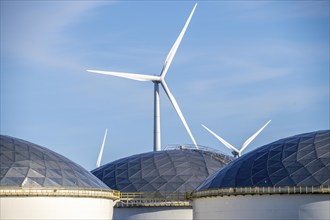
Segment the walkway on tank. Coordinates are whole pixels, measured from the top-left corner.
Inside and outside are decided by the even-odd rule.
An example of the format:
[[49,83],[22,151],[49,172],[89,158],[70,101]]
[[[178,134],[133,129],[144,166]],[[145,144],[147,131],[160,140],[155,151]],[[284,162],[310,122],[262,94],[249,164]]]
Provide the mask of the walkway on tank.
[[191,195],[191,198],[206,197],[219,196],[242,195],[251,195],[274,194],[329,194],[330,192],[330,186],[275,186],[273,187],[245,187],[229,188],[213,189],[193,192]]
[[24,197],[28,196],[43,197],[41,196],[48,197],[79,197],[100,198],[104,198],[116,200],[120,199],[120,192],[113,190],[98,189],[84,188],[57,188],[53,187],[39,188],[36,187],[28,188],[0,186],[0,197],[18,197],[20,196]]
[[148,206],[191,206],[189,199],[189,193],[169,192],[121,192],[114,190],[93,189],[87,188],[54,188],[50,187],[44,188],[30,188],[12,187],[0,186],[0,197],[80,197],[99,198],[103,198],[112,199],[117,201],[116,206],[119,207],[125,207]]
[[251,195],[274,194],[330,194],[330,186],[288,186],[266,187],[252,187],[230,188],[224,188],[201,191],[181,193],[182,192],[121,192],[114,190],[86,189],[82,188],[76,189],[62,188],[64,189],[54,188],[30,188],[8,187],[1,186],[0,189],[0,197],[32,196],[73,197],[84,197],[105,198],[109,198],[117,201],[116,207],[138,207],[145,206],[143,207],[158,206],[185,206],[190,207],[191,203],[190,199],[194,198],[203,197],[242,195]]
[[120,193],[120,200],[117,204],[116,206],[119,207],[126,207],[147,206],[191,206],[191,204],[189,200],[190,194],[191,193],[169,192],[124,192]]

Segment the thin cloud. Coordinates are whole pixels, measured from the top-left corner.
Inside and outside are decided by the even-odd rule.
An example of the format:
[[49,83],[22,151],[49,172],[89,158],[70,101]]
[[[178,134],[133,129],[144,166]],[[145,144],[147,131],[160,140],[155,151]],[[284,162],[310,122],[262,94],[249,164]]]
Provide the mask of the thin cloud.
[[[281,21],[289,19],[314,18],[329,17],[329,1],[324,1],[300,1],[299,2],[293,1],[289,2],[277,1],[256,1],[258,2],[249,1],[245,2],[239,1],[235,4],[230,4],[229,7],[234,6],[233,8],[234,12],[229,14],[226,18],[226,20],[232,20],[248,22],[260,22]],[[230,14],[235,14],[235,17],[231,17]],[[282,16],[277,16],[280,14]]]
[[196,110],[196,112],[203,112],[207,109],[211,110],[212,114],[203,114],[203,120],[210,120],[220,116],[221,118],[232,117],[236,117],[249,114],[262,118],[284,114],[292,114],[304,112],[311,108],[321,101],[322,102],[329,99],[329,92],[328,88],[305,88],[297,86],[289,86],[265,91],[261,90],[254,95],[247,95],[241,94],[240,97],[229,96],[225,94],[217,93],[217,100],[213,97],[209,98],[205,98],[195,106],[200,110]]
[[105,3],[84,1],[78,3],[76,2],[24,2],[7,2],[1,3],[2,36],[1,44],[3,53],[19,59],[38,64],[56,66],[72,67],[74,64],[68,61],[67,58],[59,55],[57,46],[63,41],[62,35],[64,30],[69,26],[76,22],[78,22],[81,17],[87,15],[90,10],[100,6]]

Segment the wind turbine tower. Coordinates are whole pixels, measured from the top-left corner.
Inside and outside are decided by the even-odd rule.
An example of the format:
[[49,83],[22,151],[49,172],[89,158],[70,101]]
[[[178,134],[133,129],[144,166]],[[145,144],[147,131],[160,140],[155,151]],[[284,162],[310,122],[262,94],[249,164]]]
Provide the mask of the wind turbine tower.
[[159,151],[161,148],[161,142],[160,121],[160,104],[159,85],[161,85],[181,120],[193,143],[197,148],[197,144],[184,117],[181,111],[177,102],[172,94],[169,89],[165,81],[165,77],[172,61],[179,46],[183,37],[192,17],[196,7],[198,3],[196,3],[185,24],[182,30],[166,58],[165,62],[161,71],[160,75],[146,75],[130,73],[118,72],[107,71],[93,70],[86,70],[89,72],[110,75],[140,81],[150,81],[154,83],[154,144],[154,151]]

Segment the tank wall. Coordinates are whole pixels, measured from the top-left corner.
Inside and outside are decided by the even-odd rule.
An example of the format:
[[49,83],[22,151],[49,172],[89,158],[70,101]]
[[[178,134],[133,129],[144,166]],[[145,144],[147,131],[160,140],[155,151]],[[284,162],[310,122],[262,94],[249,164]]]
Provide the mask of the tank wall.
[[159,219],[160,220],[166,220],[166,219],[170,220],[174,219],[181,220],[192,220],[192,218],[193,212],[191,207],[133,207],[131,208],[114,208],[114,215],[113,219],[116,220],[148,220],[150,219],[155,220]]
[[0,197],[0,219],[16,219],[14,220],[21,219],[67,219],[65,220],[72,219],[99,219],[108,220],[112,219],[113,215],[113,201],[109,199],[95,198],[85,198],[63,197]]
[[308,195],[261,195],[231,196],[202,198],[193,199],[193,219],[261,219],[299,219],[303,220],[308,219],[330,219],[329,209],[330,205],[330,201],[329,194],[312,194]]

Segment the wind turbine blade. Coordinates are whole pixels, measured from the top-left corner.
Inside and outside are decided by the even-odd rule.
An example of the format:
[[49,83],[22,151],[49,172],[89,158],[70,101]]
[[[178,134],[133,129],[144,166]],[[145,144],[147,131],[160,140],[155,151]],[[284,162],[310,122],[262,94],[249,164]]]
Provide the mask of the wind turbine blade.
[[107,133],[107,129],[105,130],[105,134],[103,140],[103,141],[99,155],[97,160],[96,165],[97,168],[100,167],[102,157],[103,153],[103,151],[106,139]]
[[271,121],[270,119],[264,126],[255,133],[243,143],[241,150],[240,148],[240,153],[242,153],[246,148],[259,134]]
[[158,76],[149,75],[135,74],[131,73],[115,72],[108,71],[90,70],[86,70],[89,72],[101,74],[110,75],[125,78],[140,81],[159,81],[160,79],[160,77]]
[[185,24],[182,30],[174,44],[171,49],[169,53],[166,58],[162,71],[160,75],[164,78],[174,57],[177,50],[179,46],[187,28],[194,13],[195,9],[197,5],[197,3],[196,3]]
[[189,128],[188,124],[187,124],[183,115],[181,111],[177,102],[172,94],[169,89],[165,81],[163,80],[162,79],[161,84],[164,90],[171,102],[173,106],[180,118],[183,124],[191,139],[194,145],[197,146],[197,144]]
[[239,150],[238,150],[232,145],[219,136],[207,127],[205,125],[201,124],[203,127],[215,137],[229,149],[232,151],[237,152],[239,155]]

